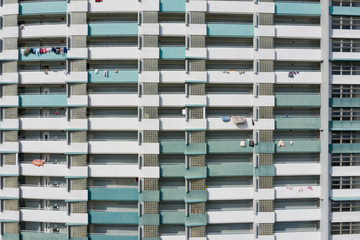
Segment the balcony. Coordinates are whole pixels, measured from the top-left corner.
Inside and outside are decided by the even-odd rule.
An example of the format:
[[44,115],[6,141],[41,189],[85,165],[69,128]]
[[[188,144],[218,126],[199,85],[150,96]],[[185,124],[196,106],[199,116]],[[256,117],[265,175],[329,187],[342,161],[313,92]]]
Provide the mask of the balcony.
[[275,96],[275,106],[280,107],[320,107],[321,105],[321,99],[320,94],[292,94],[278,94],[276,95]]
[[58,94],[60,95],[19,95],[19,106],[24,107],[66,107],[67,105],[67,97],[65,94],[63,95]]
[[104,76],[103,72],[96,73],[94,70],[90,70],[89,72],[88,70],[88,75],[89,83],[137,83],[138,81],[138,71],[136,70],[118,70],[118,72],[113,71],[109,71],[109,73],[108,78]]
[[[207,240],[232,240],[236,239],[247,240],[252,240],[254,239],[254,235],[253,233],[247,234],[249,233],[244,233],[242,234],[215,234],[207,235]],[[270,238],[265,238],[268,239],[272,239]]]
[[36,54],[31,54],[31,53],[26,56],[20,53],[19,54],[19,61],[61,61],[66,60],[67,56],[67,53],[57,54],[54,52],[48,52],[46,53],[38,55]]
[[252,199],[254,196],[254,188],[250,186],[244,187],[239,187],[234,186],[234,187],[213,188],[207,188],[208,201],[209,200],[241,200]]
[[20,129],[25,130],[55,130],[76,129],[87,129],[88,127],[87,120],[85,119],[72,119],[69,121],[65,118],[56,118],[58,117],[50,118],[41,118],[40,116],[37,118],[20,118]]
[[360,129],[360,121],[331,121],[330,120],[329,125],[330,130],[337,131],[359,131]]
[[331,170],[331,176],[359,176],[360,170],[360,166],[340,166],[338,167],[332,167]]
[[170,187],[168,188],[164,187],[160,187],[160,197],[161,201],[184,201],[185,199],[185,188],[183,187]]
[[69,192],[68,193],[67,186],[64,184],[60,184],[59,186],[49,185],[24,185],[20,186],[21,197],[24,198],[34,199],[65,200],[82,200],[87,201],[88,197],[87,194],[88,196],[87,190],[73,190]]
[[185,59],[185,47],[159,47],[159,58],[162,59],[167,59],[178,60]]
[[160,223],[163,224],[185,224],[185,212],[184,210],[180,210],[178,211],[160,211]]
[[120,212],[100,211],[96,211],[90,210],[89,213],[89,223],[92,224],[137,224],[139,223],[139,219],[137,210],[133,212]]
[[290,209],[288,210],[282,209],[280,210],[275,210],[276,217],[276,221],[279,222],[302,221],[320,221],[321,217],[321,209]]
[[65,1],[43,1],[39,2],[23,2],[19,3],[19,15],[39,15],[58,14],[66,14],[67,12],[67,2]]
[[330,107],[358,107],[360,104],[360,98],[330,98],[329,101]]
[[1,152],[14,153],[18,153],[19,151],[19,142],[2,142],[4,143],[0,144],[0,150]]
[[87,167],[74,167],[68,168],[65,162],[61,163],[61,162],[57,163],[45,163],[44,166],[38,167],[30,163],[21,163],[20,166],[20,170],[22,175],[27,176],[46,176],[73,177],[77,176],[79,177],[83,177],[88,176],[88,171]]
[[43,24],[25,25],[24,29],[20,29],[19,36],[19,37],[24,38],[40,38],[61,37],[65,37],[69,35],[87,35],[88,33],[87,25],[85,24],[79,24],[73,25],[69,27],[64,23],[59,23],[61,24]]
[[223,153],[227,154],[232,153],[252,153],[254,149],[253,147],[250,147],[248,143],[247,143],[245,147],[241,147],[240,145],[240,141],[224,141],[218,140],[220,141],[211,140],[213,141],[207,141],[207,146],[208,144],[207,150],[208,148],[208,153],[213,154],[218,154]]
[[207,166],[208,172],[208,176],[214,177],[223,176],[253,176],[253,164],[251,163],[221,163],[217,164],[208,164]]
[[88,24],[88,35],[91,36],[137,36],[138,34],[138,25],[137,23],[129,22],[124,22],[120,23],[92,23]]
[[219,23],[216,23],[212,24],[207,24],[207,36],[228,37],[253,37],[254,35],[254,28],[252,24],[240,24],[222,23],[224,24]]
[[32,239],[41,240],[50,240],[48,239],[55,240],[67,240],[67,233],[59,233],[37,232],[25,231],[21,231],[20,234],[21,239],[24,240],[34,240]]
[[321,193],[321,187],[319,186],[310,186],[312,189],[312,190],[307,188],[308,186],[300,186],[303,188],[303,192],[299,191],[299,186],[292,186],[292,189],[290,189],[285,186],[276,186],[275,188],[274,186],[275,192],[275,197],[278,199],[296,198],[300,199],[301,198],[319,198]]
[[75,81],[83,82],[87,82],[87,73],[85,72],[72,72],[66,75],[63,71],[49,71],[46,73],[43,71],[33,71],[35,72],[30,71],[28,72],[22,71],[19,72],[20,83],[25,84],[64,84],[68,81],[77,82]]
[[0,176],[19,176],[19,166],[17,165],[4,165],[0,166]]
[[237,223],[245,223],[252,222],[254,217],[254,211],[252,210],[238,211],[233,210],[231,211],[223,211],[219,210],[221,211],[207,211],[208,223],[209,224],[216,224]]
[[254,81],[254,75],[253,71],[249,70],[250,71],[245,71],[245,73],[241,74],[237,71],[229,71],[228,73],[225,71],[207,71],[207,78],[209,83],[223,83],[221,84],[230,83],[247,83],[252,84]]
[[42,222],[61,223],[66,223],[68,217],[66,208],[65,210],[61,210],[41,209],[23,208],[21,209],[20,210],[21,216],[21,220],[23,221],[38,222]]
[[277,48],[276,50],[275,48],[275,53],[276,57],[275,60],[282,61],[321,61],[321,49],[304,49],[284,48]]
[[138,164],[132,165],[130,165],[126,164],[128,165],[89,165],[89,176],[92,177],[103,177],[105,172],[107,177],[112,177],[116,178],[121,177],[142,177],[159,178],[159,168],[157,167],[148,167],[140,169],[139,168]]
[[88,143],[71,143],[69,146],[65,140],[57,141],[49,141],[39,140],[35,141],[29,140],[22,140],[21,139],[20,144],[21,151],[31,153],[40,153],[38,152],[47,153],[83,153],[83,154],[88,152]]
[[88,191],[89,193],[89,200],[104,201],[138,201],[139,197],[138,188],[136,187],[113,188],[109,187],[89,187]]
[[231,107],[229,106],[244,107],[248,107],[253,106],[254,102],[254,98],[252,94],[246,93],[242,93],[244,94],[207,94],[207,105],[213,107],[219,107],[224,106]]
[[[130,46],[128,47],[102,47],[98,46],[100,47],[89,47],[89,59],[94,60],[120,60],[124,59],[129,60],[137,60],[140,52],[137,46],[135,47]],[[158,56],[153,56],[154,59]]]
[[[117,4],[116,0],[112,0],[110,1],[104,1],[100,4],[94,1],[90,1],[88,2],[89,6],[89,12],[94,13],[107,13],[112,12],[110,13],[121,12],[137,12],[139,8],[138,3],[131,0],[124,0],[121,4]],[[158,6],[147,6],[149,7],[153,7],[148,10],[145,11],[158,11]],[[152,3],[151,0],[150,3]]]
[[137,141],[89,141],[89,152],[93,154],[134,154],[138,153],[139,149],[139,145]]
[[5,199],[7,198],[8,199],[19,199],[19,188],[5,188],[5,187],[2,189],[0,189],[0,196]]
[[[320,39],[321,37],[321,26],[317,25],[306,25],[302,26],[290,25],[283,25],[277,24],[279,25],[274,25],[274,29],[271,30],[275,30],[274,37],[281,38],[292,38],[311,39]],[[267,27],[269,26],[264,26]]]
[[330,152],[333,153],[360,153],[360,145],[359,143],[355,144],[355,143],[353,144],[330,144],[329,149]]
[[0,221],[3,222],[18,222],[20,221],[19,212],[20,211],[14,211],[6,210],[2,210],[4,211],[0,212]]
[[89,106],[94,107],[105,107],[103,106],[112,107],[133,107],[138,106],[138,102],[139,100],[138,95],[134,93],[135,94],[89,94]]
[[[215,13],[228,13],[230,14],[235,12],[238,13],[243,13],[252,14],[254,11],[254,5],[249,1],[231,1],[228,0],[224,1],[220,1],[222,2],[216,1],[208,1],[207,4],[208,12]],[[263,3],[259,3],[260,6]],[[273,4],[272,7],[274,7]]]
[[320,16],[321,14],[321,5],[317,3],[291,2],[276,2],[275,5],[275,14],[278,15],[296,15],[307,16],[311,15],[312,16]]
[[316,231],[308,232],[304,231],[300,231],[298,232],[287,232],[275,233],[276,240],[290,240],[288,239],[295,240],[299,240],[308,239],[315,240],[319,240],[321,239],[321,235],[320,231]]
[[315,72],[307,71],[309,72],[304,71],[300,71],[294,78],[290,78],[289,76],[289,72],[275,72],[275,79],[276,83],[293,84],[295,80],[297,82],[295,83],[314,84],[320,84],[321,82],[321,72],[319,72],[313,71]]
[[207,50],[208,55],[208,59],[213,60],[225,60],[223,59],[230,60],[253,60],[254,58],[254,50],[253,48],[249,48],[229,47],[208,47]]
[[[310,153],[314,152],[315,153],[320,152],[320,140],[306,139],[308,140],[296,140],[290,141],[288,140],[284,141],[285,145],[285,147],[279,147],[278,144],[279,141],[276,141],[276,152],[293,152],[298,153],[296,152]],[[291,143],[292,141],[292,145]]]
[[292,130],[299,129],[297,130],[316,129],[320,129],[321,125],[321,122],[319,117],[284,117],[280,118],[275,118],[275,127],[277,130],[282,129],[288,129]]
[[160,0],[159,3],[159,11],[162,12],[185,12],[185,2],[181,1],[173,0]]
[[131,233],[121,235],[111,234],[101,234],[89,233],[88,237],[89,239],[90,240],[138,240],[138,235],[134,234],[131,235]]
[[360,189],[333,189],[330,194],[331,198],[343,200],[358,200],[360,195]]
[[276,176],[287,176],[292,175],[296,176],[296,175],[300,176],[304,176],[309,175],[309,176],[320,175],[321,171],[321,168],[320,163],[303,163],[293,164],[288,163],[284,164],[275,164],[275,172]]

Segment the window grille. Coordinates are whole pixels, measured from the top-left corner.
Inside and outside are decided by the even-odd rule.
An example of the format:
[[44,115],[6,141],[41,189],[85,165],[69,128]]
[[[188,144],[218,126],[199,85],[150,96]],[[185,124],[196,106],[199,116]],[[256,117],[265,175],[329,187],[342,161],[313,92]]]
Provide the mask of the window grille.
[[337,108],[333,107],[332,110],[332,120],[335,121],[356,121],[360,120],[360,108],[356,108],[346,107]]
[[342,153],[338,154],[334,153],[332,155],[332,166],[360,166],[360,154],[354,153]]
[[356,189],[360,188],[360,176],[342,176],[338,177],[332,177],[332,189]]
[[332,134],[332,143],[335,144],[348,144],[359,143],[360,141],[360,132],[354,131],[333,131]]
[[144,202],[144,214],[158,214],[158,202]]
[[360,85],[333,85],[332,88],[332,98],[360,98]]
[[360,211],[360,201],[332,201],[331,204],[332,212],[355,212]]
[[348,234],[360,234],[360,222],[333,222],[335,223],[331,223],[331,232],[333,235]]
[[190,190],[205,190],[205,185],[206,179],[191,179],[190,181],[189,179],[190,185]]
[[158,190],[158,179],[154,179],[146,178],[144,180],[144,190]]

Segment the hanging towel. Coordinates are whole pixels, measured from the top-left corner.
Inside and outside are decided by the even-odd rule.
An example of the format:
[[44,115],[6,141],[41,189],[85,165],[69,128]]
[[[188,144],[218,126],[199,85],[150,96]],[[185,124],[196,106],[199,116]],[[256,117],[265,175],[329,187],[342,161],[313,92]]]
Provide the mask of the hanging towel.
[[229,117],[231,116],[222,116],[221,118],[223,122],[229,122],[231,118]]
[[240,141],[240,146],[242,147],[246,147],[246,142],[244,141]]
[[65,47],[64,46],[63,53],[67,53],[67,48]]
[[234,124],[242,124],[246,122],[246,120],[245,116],[232,116],[231,118]]
[[118,70],[115,70],[115,73],[118,73]]
[[298,192],[303,192],[303,188],[300,186],[299,185]]
[[295,143],[292,141],[290,141],[290,145],[293,145]]
[[249,146],[251,147],[255,147],[253,146],[255,145],[253,140],[250,140],[249,142]]
[[291,70],[288,74],[289,79],[290,78],[293,78],[294,76],[293,72]]
[[109,70],[105,70],[104,73],[104,77],[109,77]]
[[99,70],[97,69],[95,69],[94,73],[95,71],[95,74],[98,74]]
[[39,167],[42,166],[44,166],[45,160],[40,160],[36,159],[32,161],[32,164]]
[[310,190],[313,191],[313,188],[310,186],[309,186],[306,188]]
[[278,147],[285,147],[285,144],[283,140],[279,140],[278,145]]
[[57,47],[55,52],[56,54],[60,54],[61,53],[60,48],[61,47]]

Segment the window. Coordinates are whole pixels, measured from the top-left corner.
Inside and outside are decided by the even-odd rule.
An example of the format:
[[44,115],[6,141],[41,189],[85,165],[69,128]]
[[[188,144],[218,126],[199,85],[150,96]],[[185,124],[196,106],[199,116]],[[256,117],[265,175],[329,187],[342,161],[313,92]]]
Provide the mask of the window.
[[332,88],[332,98],[360,98],[360,86],[358,85],[333,85]]
[[332,65],[332,74],[335,75],[359,75],[360,73],[360,64],[357,62],[345,61],[347,62],[333,62]]
[[333,201],[331,202],[332,212],[345,212],[360,211],[360,201]]
[[336,223],[332,223],[332,230],[331,230],[333,235],[346,234],[359,234],[360,232],[360,222],[338,222]]
[[359,52],[360,50],[360,40],[358,39],[333,39],[332,42],[332,51],[335,52]]
[[346,107],[342,108],[332,108],[332,120],[335,121],[353,121],[360,120],[360,108],[353,108]]
[[332,28],[335,29],[351,29],[355,30],[356,29],[360,29],[360,17],[350,16],[332,16]]
[[354,176],[342,176],[340,177],[332,177],[332,189],[356,189],[360,188],[360,177]]
[[359,7],[360,5],[360,1],[358,0],[332,0],[332,6],[350,7]]
[[343,153],[339,154],[332,154],[332,166],[360,166],[360,154],[352,153]]
[[347,144],[360,143],[360,132],[354,131],[335,131],[337,132],[332,132],[332,143],[335,144]]

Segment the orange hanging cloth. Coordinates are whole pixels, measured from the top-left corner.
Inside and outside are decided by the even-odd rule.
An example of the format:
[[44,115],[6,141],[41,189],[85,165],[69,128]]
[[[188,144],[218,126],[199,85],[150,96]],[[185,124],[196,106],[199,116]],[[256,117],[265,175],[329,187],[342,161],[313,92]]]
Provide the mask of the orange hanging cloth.
[[40,160],[36,159],[32,161],[32,164],[39,167],[42,166],[44,166],[45,160]]

